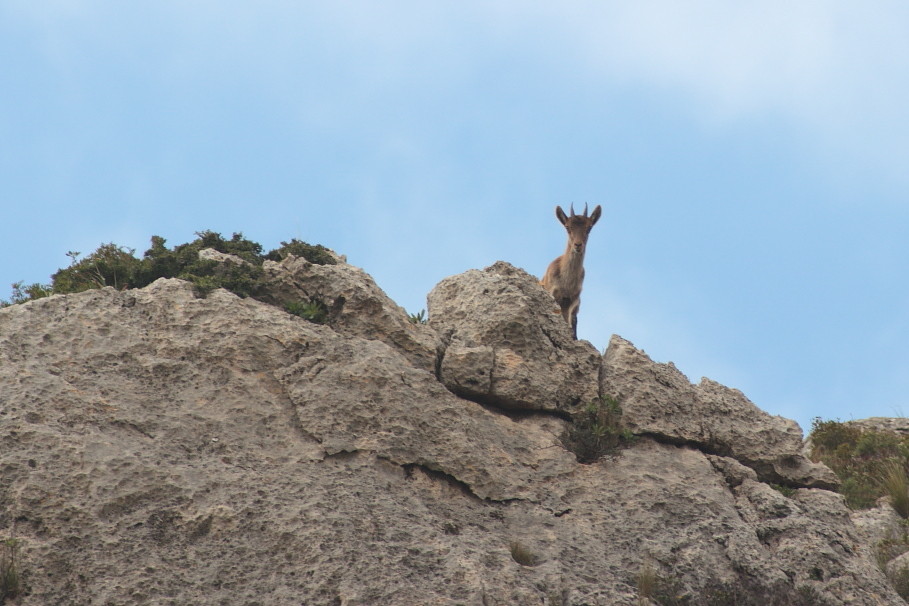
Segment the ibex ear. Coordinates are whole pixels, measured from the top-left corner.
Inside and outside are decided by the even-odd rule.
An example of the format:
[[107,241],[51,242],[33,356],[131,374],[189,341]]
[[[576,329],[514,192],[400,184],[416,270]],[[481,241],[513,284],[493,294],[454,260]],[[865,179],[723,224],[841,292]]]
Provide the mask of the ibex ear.
[[598,221],[602,213],[602,209],[599,204],[594,210],[590,217],[590,223],[591,227]]
[[567,226],[568,218],[567,216],[560,206],[556,206],[556,214],[557,218],[562,224]]

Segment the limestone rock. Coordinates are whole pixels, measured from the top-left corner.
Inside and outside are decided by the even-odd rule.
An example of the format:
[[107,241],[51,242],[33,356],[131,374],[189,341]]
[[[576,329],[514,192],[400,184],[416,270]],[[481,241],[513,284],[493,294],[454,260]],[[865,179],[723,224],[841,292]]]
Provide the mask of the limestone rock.
[[757,475],[754,470],[740,463],[734,459],[715,455],[707,454],[706,456],[716,471],[720,473],[725,479],[728,485],[732,488],[739,486],[746,480],[757,481]]
[[889,497],[881,497],[875,507],[864,510],[858,510],[851,513],[851,519],[861,539],[862,543],[874,547],[883,542],[907,542],[906,548],[909,549],[909,545],[906,534],[907,530],[902,519],[889,503]]
[[909,435],[909,418],[901,417],[872,417],[864,419],[846,421],[848,425],[860,428],[864,431],[892,432],[902,437]]
[[574,340],[553,299],[539,284],[536,278],[519,269],[500,261],[482,271],[472,270],[442,280],[428,295],[430,326],[441,334],[446,344],[440,367],[440,378],[447,388],[461,397],[507,409],[560,411],[564,412],[598,397],[597,373],[600,365],[598,352],[587,342]]
[[298,422],[302,430],[317,440],[328,455],[365,451],[401,465],[418,465],[453,478],[481,499],[499,500],[524,499],[539,503],[557,498],[558,491],[551,484],[550,479],[570,472],[577,466],[574,457],[562,448],[553,432],[521,425],[505,416],[492,413],[472,402],[458,399],[444,388],[430,373],[411,368],[402,356],[381,342],[349,339],[312,347],[293,364],[276,374],[294,405]]
[[909,580],[909,552],[906,552],[895,558],[886,564],[886,571],[888,578],[898,581],[904,588]]
[[[186,281],[160,280],[146,288],[122,292],[108,288],[0,308],[0,539],[15,537],[21,546],[19,567],[26,592],[10,603],[19,606],[54,604],[240,604],[373,605],[534,604],[572,606],[635,606],[643,603],[641,573],[650,569],[656,584],[651,603],[765,605],[894,605],[903,603],[882,575],[838,494],[822,490],[796,490],[790,499],[762,482],[742,454],[717,455],[695,440],[653,440],[644,433],[630,448],[590,465],[580,465],[558,442],[566,423],[561,414],[531,413],[507,416],[455,395],[373,319],[315,325],[268,304],[217,290],[199,299]],[[468,314],[442,313],[438,324],[453,341],[477,348],[502,344],[529,363],[545,355],[551,368],[539,370],[557,378],[593,348],[581,343],[574,350],[562,318],[535,306],[544,304],[523,272],[500,266],[490,278],[517,310],[522,300],[536,301],[526,312],[545,316],[482,331],[464,303],[451,306]],[[372,295],[366,275],[343,267],[336,274],[335,295],[367,302]],[[292,290],[294,271],[272,267],[277,284]],[[330,276],[300,268],[306,288]],[[550,344],[535,351],[529,342],[535,331]],[[574,397],[586,398],[590,383],[582,381]],[[598,354],[590,377],[596,393]],[[642,391],[658,392],[666,386],[656,382]]]
[[693,385],[673,364],[656,364],[624,338],[613,336],[604,357],[601,384],[602,392],[617,398],[622,405],[624,422],[634,433],[653,436],[673,443],[694,445],[709,453],[731,457],[755,470],[763,481],[798,487],[834,488],[840,484],[835,474],[822,464],[812,462],[802,453],[802,432],[795,422],[782,417],[769,415],[758,408],[739,391],[726,387],[704,378],[699,385]]
[[201,260],[213,261],[218,263],[251,266],[252,264],[238,256],[224,253],[211,248],[207,248],[199,251],[198,255]]
[[793,603],[814,603],[846,605],[864,603],[900,604],[901,600],[861,547],[858,534],[852,524],[842,496],[825,490],[809,489],[796,490],[791,499],[763,483],[747,480],[735,490],[737,507],[743,520],[749,523],[773,563],[793,580],[801,600]]

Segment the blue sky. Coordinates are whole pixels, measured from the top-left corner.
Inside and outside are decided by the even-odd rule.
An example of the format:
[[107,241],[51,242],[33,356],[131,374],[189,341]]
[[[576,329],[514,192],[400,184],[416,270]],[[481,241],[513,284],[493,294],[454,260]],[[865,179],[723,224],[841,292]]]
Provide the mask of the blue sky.
[[195,231],[241,232],[270,250],[291,237],[328,245],[371,274],[393,299],[412,312],[425,308],[425,295],[444,277],[504,259],[539,276],[565,246],[565,236],[553,213],[555,205],[603,205],[603,218],[591,234],[579,334],[602,350],[615,332],[661,362],[672,361],[695,382],[703,375],[741,390],[760,407],[809,427],[812,417],[845,419],[909,414],[909,243],[909,119],[909,8],[903,3],[797,2],[466,2],[133,1],[1,0],[0,5],[0,286],[0,298],[8,298],[13,281],[46,282],[74,250],[87,254],[107,241],[144,251],[155,234],[174,245],[193,240]]

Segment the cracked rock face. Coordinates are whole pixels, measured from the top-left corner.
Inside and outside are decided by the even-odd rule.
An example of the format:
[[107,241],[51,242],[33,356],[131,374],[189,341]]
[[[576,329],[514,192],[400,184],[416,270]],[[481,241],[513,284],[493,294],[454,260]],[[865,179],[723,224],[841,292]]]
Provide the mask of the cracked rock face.
[[[683,424],[664,436],[646,424],[644,391],[633,391],[628,414],[641,436],[629,449],[591,465],[579,465],[557,438],[567,425],[559,414],[529,413],[507,416],[458,394],[416,345],[449,339],[452,345],[513,351],[516,368],[544,355],[548,374],[565,379],[586,368],[585,381],[558,392],[566,403],[596,393],[600,357],[588,345],[572,341],[560,316],[535,308],[546,304],[529,276],[503,263],[463,279],[462,287],[478,296],[502,296],[515,314],[542,313],[542,319],[482,324],[464,301],[445,307],[442,285],[434,291],[433,323],[404,339],[398,313],[355,268],[338,268],[331,297],[345,297],[343,314],[327,326],[311,324],[276,307],[219,290],[200,300],[182,280],[161,280],[142,290],[102,289],[0,309],[0,540],[14,535],[21,545],[19,566],[26,592],[12,604],[375,605],[637,605],[682,598],[691,604],[861,605],[902,604],[874,562],[839,495],[820,489],[799,489],[788,498],[762,481],[768,472],[749,450],[719,449]],[[273,265],[277,299],[306,292],[329,275],[291,263]],[[739,401],[715,387],[695,388],[686,382],[676,387],[697,406],[716,395],[718,411]],[[641,370],[636,379],[648,383],[658,410],[667,387]],[[652,602],[641,596],[640,574],[648,570],[659,580]],[[368,318],[343,317],[359,307],[371,310]],[[618,377],[607,356],[603,376]],[[509,391],[514,400],[543,400]]]
[[801,486],[833,489],[840,484],[836,475],[823,464],[813,462],[803,455],[802,431],[794,421],[765,413],[752,403],[741,392],[705,379],[695,386],[671,364],[656,364],[624,338],[613,336],[605,355],[601,381],[602,392],[617,398],[623,408],[623,422],[636,434],[649,435],[668,442],[694,445],[706,452],[732,457],[755,470],[762,481],[792,486]]

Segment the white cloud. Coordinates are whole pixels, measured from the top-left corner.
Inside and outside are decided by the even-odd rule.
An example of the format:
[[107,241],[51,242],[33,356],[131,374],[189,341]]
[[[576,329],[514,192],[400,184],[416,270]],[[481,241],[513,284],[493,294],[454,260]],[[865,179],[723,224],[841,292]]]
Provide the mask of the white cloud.
[[605,97],[618,87],[657,94],[691,113],[707,128],[743,128],[771,119],[797,135],[808,151],[831,167],[845,163],[864,171],[882,171],[902,184],[904,168],[909,159],[909,125],[903,115],[909,99],[909,8],[892,1],[867,5],[845,2],[767,0],[758,2],[644,0],[632,3],[573,2],[568,4],[472,3],[410,11],[400,3],[351,11],[349,5],[334,5],[333,14],[324,17],[342,39],[355,43],[353,52],[366,53],[376,81],[388,86],[417,76],[426,87],[451,79],[468,83],[471,72],[483,69],[491,54],[537,65],[545,72],[558,72],[585,83]]

